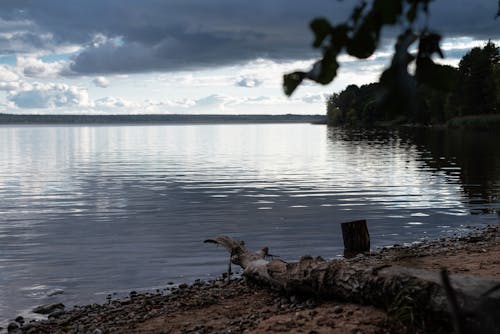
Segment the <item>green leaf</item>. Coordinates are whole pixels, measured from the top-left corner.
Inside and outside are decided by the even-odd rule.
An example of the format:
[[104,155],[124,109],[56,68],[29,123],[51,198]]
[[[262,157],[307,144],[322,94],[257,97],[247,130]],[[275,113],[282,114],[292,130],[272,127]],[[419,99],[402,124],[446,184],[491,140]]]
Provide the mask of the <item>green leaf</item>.
[[331,48],[336,52],[334,53],[339,53],[342,48],[349,42],[348,33],[350,29],[346,24],[342,24],[332,27],[330,35],[331,35]]
[[420,36],[418,50],[418,55],[422,58],[426,58],[432,56],[432,54],[437,53],[441,58],[445,58],[439,44],[441,39],[440,35],[436,33],[427,33]]
[[398,18],[402,11],[402,0],[375,0],[373,6],[373,10],[379,15],[381,19],[384,24],[395,24]]
[[314,33],[315,37],[315,39],[313,43],[313,47],[318,48],[320,47],[326,37],[330,34],[331,30],[331,26],[330,24],[326,19],[322,18],[315,18],[310,24],[310,26]]
[[284,91],[287,96],[291,96],[291,95],[306,76],[306,73],[302,72],[295,72],[288,74],[284,75],[283,79],[283,85]]
[[[331,50],[327,50],[324,55],[322,59],[319,63],[320,65],[320,69],[319,76],[313,79],[313,80],[324,85],[330,83],[334,79],[337,74],[337,70],[339,66],[338,62],[336,60],[336,54]],[[313,70],[314,72],[314,67]]]
[[348,54],[361,59],[367,58],[372,55],[378,45],[378,41],[381,27],[380,23],[373,15],[369,15],[365,17],[363,22],[352,38],[349,42],[347,46],[347,50]]

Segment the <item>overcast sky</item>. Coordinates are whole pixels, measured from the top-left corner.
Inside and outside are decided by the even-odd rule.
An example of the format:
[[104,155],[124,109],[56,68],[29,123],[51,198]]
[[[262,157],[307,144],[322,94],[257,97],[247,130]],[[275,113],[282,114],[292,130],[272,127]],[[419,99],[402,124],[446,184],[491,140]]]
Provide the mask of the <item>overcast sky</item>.
[[[301,86],[292,98],[285,98],[281,88],[282,75],[290,70],[307,69],[319,54],[311,48],[312,36],[308,26],[311,19],[322,16],[330,19],[333,24],[343,21],[356,1],[312,0],[115,0],[0,0],[0,112],[21,113],[286,113],[321,114],[325,112],[324,99],[326,95],[342,89],[349,84],[363,84],[377,80],[381,70],[388,61],[392,50],[391,31],[386,31],[383,45],[378,52],[367,60],[359,61],[342,55],[340,73],[335,82],[327,86],[308,84]],[[495,0],[437,0],[431,3],[430,27],[444,35],[445,62],[456,66],[460,57],[473,46],[482,46],[489,38],[498,43],[500,39],[500,20],[493,20],[499,3]]]

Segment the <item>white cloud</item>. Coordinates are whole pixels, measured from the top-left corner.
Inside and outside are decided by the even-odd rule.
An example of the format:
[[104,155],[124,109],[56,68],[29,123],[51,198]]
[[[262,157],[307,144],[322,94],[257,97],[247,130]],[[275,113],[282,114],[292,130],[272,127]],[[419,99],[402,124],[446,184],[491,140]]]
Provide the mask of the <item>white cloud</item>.
[[127,108],[138,107],[138,104],[132,102],[125,99],[113,97],[105,97],[95,101],[94,105],[98,108]]
[[15,81],[19,79],[19,75],[10,67],[6,65],[0,65],[0,82],[8,82]]
[[30,56],[18,56],[17,59],[17,67],[20,73],[22,73],[25,77],[40,78],[52,78],[58,76],[64,68],[64,64],[62,61],[52,62],[44,62],[36,57]]
[[206,108],[219,107],[223,107],[228,104],[234,101],[233,100],[232,98],[228,96],[217,94],[213,94],[208,96],[195,100],[195,103],[196,107]]
[[301,98],[301,101],[307,103],[313,104],[318,103],[323,103],[325,102],[325,98],[324,94],[307,94]]
[[105,88],[109,86],[109,80],[106,78],[102,76],[99,76],[95,78],[91,81],[98,87]]
[[93,105],[86,89],[80,87],[63,84],[53,84],[55,83],[43,84],[39,83],[29,84],[20,85],[20,89],[9,93],[7,100],[11,102],[17,107],[23,109],[51,109],[63,107],[88,107]]
[[263,82],[263,81],[257,78],[253,77],[240,77],[236,83],[236,86],[241,87],[251,88],[260,86]]
[[20,82],[16,81],[13,81],[9,82],[0,82],[0,91],[15,91],[19,89],[20,87]]
[[199,71],[194,73],[190,72],[167,73],[158,75],[155,79],[158,81],[168,84],[171,84],[176,86],[199,87],[205,87],[226,86],[230,85],[235,79],[233,75],[223,74],[214,73],[209,71]]

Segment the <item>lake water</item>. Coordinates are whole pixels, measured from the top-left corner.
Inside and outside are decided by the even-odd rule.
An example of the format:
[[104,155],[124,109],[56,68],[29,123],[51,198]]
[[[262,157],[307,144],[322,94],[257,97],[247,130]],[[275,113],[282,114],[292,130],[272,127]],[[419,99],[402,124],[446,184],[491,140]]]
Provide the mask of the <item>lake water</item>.
[[[468,231],[468,227],[500,222],[500,148],[498,135],[442,131],[352,132],[306,124],[250,124],[240,125],[81,126],[0,126],[0,320],[27,313],[35,305],[58,302],[71,306],[77,303],[103,302],[109,293],[165,287],[170,281],[175,283],[214,278],[226,270],[228,257],[223,249],[201,241],[223,233],[245,240],[250,248],[270,247],[270,252],[290,261],[307,254],[333,258],[342,254],[342,241],[339,223],[359,219],[368,219],[373,248]],[[54,289],[64,289],[64,294],[47,296]]]

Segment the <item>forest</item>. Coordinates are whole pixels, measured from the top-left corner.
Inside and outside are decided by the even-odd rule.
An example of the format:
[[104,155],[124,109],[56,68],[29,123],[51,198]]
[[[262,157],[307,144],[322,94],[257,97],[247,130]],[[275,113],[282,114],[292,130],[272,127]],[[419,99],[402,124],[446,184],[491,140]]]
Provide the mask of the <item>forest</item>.
[[[416,84],[415,95],[405,97],[405,101],[390,99],[391,91],[384,85],[383,81],[360,86],[350,85],[339,93],[334,93],[328,97],[326,104],[328,125],[335,126],[361,127],[407,125],[445,125],[449,127],[493,129],[498,129],[500,125],[500,55],[499,48],[491,40],[482,47],[475,47],[465,54],[460,61],[458,68],[450,66],[440,66],[440,71],[434,73],[416,72]],[[432,75],[431,79],[419,80],[419,76]]]

